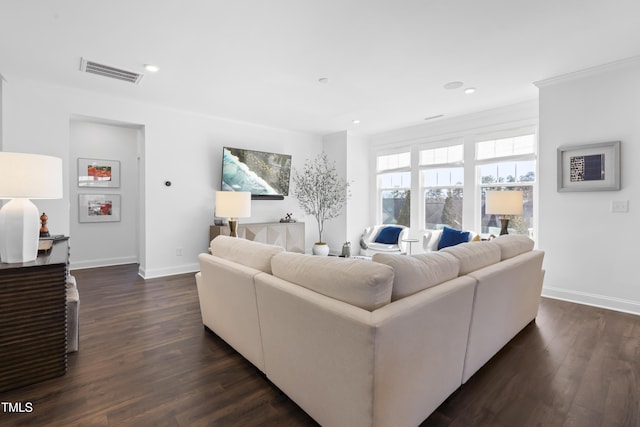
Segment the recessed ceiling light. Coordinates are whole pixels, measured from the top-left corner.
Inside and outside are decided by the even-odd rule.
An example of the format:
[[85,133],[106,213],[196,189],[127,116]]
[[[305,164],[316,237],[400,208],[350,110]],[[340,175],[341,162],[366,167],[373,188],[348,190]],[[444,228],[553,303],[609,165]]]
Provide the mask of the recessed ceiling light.
[[457,89],[463,86],[464,83],[460,81],[454,81],[446,84],[443,87],[448,90]]
[[352,123],[358,125],[356,124],[360,124],[360,120],[356,119],[352,121]]
[[476,90],[475,88],[471,87],[467,88],[464,91],[465,94],[473,94]]
[[321,77],[323,78],[319,78],[318,81],[320,83],[325,84],[329,83],[329,78],[325,77]]
[[145,64],[145,69],[150,72],[154,73],[159,71],[159,67],[155,65],[151,64]]

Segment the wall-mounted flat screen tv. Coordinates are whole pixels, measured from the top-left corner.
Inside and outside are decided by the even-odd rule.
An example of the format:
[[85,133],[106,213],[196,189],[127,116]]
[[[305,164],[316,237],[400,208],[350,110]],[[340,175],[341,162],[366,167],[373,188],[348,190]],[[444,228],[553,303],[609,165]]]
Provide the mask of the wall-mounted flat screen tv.
[[264,199],[281,200],[288,195],[291,167],[291,155],[243,149],[224,147],[223,152],[222,177],[222,191],[241,191],[250,192],[253,199]]

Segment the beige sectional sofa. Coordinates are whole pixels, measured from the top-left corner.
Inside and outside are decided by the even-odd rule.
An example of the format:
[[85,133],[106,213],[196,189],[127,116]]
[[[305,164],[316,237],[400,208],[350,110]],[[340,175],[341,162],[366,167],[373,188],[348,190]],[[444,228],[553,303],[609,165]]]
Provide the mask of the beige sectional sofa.
[[439,405],[536,316],[543,279],[543,252],[533,249],[533,242],[525,236],[502,236],[490,242],[472,242],[432,253],[414,256],[378,254],[370,261],[289,253],[278,247],[221,236],[211,242],[211,254],[200,254],[201,270],[196,276],[203,323],[251,362],[314,419],[324,426],[416,426],[429,416]]

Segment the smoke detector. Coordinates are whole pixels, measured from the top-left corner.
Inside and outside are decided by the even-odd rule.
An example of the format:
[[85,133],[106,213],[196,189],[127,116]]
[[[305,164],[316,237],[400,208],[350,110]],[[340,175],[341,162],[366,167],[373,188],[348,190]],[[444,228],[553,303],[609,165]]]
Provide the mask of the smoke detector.
[[130,71],[87,60],[85,58],[81,58],[80,71],[128,82],[138,85],[143,76],[143,74]]

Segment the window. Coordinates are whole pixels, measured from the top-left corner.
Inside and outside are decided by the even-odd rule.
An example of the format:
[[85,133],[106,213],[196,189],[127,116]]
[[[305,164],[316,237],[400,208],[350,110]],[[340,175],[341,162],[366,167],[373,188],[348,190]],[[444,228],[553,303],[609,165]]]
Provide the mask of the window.
[[481,202],[481,233],[498,235],[500,231],[500,219],[495,215],[489,215],[485,213],[485,195],[487,190],[518,191],[523,191],[523,214],[509,219],[509,234],[525,234],[532,237],[534,230],[533,214],[534,210],[534,187],[536,183],[535,134],[528,134],[515,137],[478,142],[476,146],[476,156],[478,160],[478,171]]
[[441,229],[445,226],[462,229],[464,172],[463,161],[463,144],[449,146],[431,149],[421,150],[419,155],[420,161],[420,179],[423,213],[423,219],[422,228],[427,229]]
[[376,206],[378,223],[394,223],[412,227],[412,235],[417,235],[425,230],[441,229],[445,226],[463,230],[472,230],[486,237],[491,234],[500,235],[500,215],[486,215],[485,195],[488,190],[515,190],[523,192],[523,215],[510,216],[509,229],[510,234],[523,234],[535,237],[535,202],[537,194],[537,138],[535,126],[508,128],[504,126],[491,128],[490,133],[481,134],[470,132],[453,133],[441,139],[413,143],[408,147],[386,148],[376,155]]
[[380,218],[380,223],[387,224],[398,224],[410,226],[410,201],[411,179],[410,161],[411,157],[409,151],[395,154],[379,156],[377,158],[377,182],[378,204],[378,211]]

